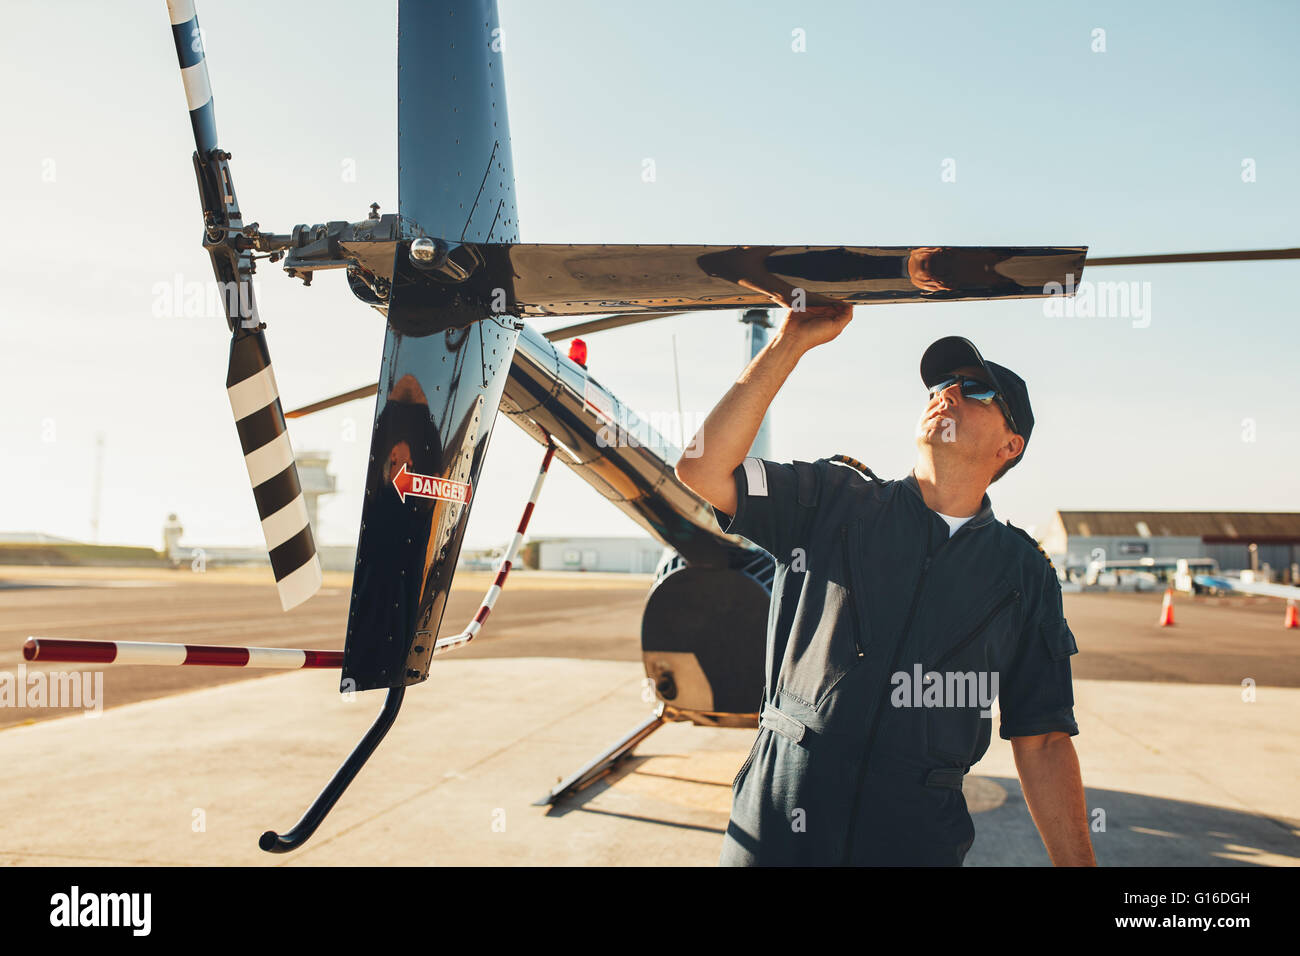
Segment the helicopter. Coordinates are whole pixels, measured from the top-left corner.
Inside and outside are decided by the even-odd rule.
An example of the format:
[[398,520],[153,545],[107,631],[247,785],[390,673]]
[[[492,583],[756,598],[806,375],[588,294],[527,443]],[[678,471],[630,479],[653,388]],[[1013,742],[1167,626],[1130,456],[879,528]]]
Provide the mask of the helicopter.
[[[201,241],[210,258],[230,334],[227,391],[282,608],[288,611],[317,593],[323,576],[286,422],[349,401],[377,395],[345,642],[343,652],[30,638],[25,659],[171,665],[338,668],[341,692],[385,690],[380,714],[309,808],[288,832],[263,832],[258,846],[276,854],[300,848],[319,827],[398,717],[407,687],[426,681],[434,658],[472,642],[502,592],[550,464],[558,459],[667,548],[647,597],[639,639],[656,700],[651,715],[537,801],[553,804],[606,772],[667,720],[726,727],[757,727],[774,558],[739,536],[722,534],[707,503],[675,477],[674,463],[682,452],[589,372],[579,336],[663,317],[706,311],[745,312],[753,352],[762,347],[775,299],[806,307],[838,301],[859,305],[1040,298],[1079,281],[1085,266],[1298,257],[1300,249],[1087,259],[1088,246],[921,246],[614,244],[520,243],[496,0],[398,3],[398,212],[381,215],[378,203],[360,221],[330,220],[275,233],[245,219],[236,195],[230,154],[221,144],[194,0],[168,0],[167,7],[195,144],[192,160],[203,222]],[[386,319],[378,381],[285,413],[252,283],[258,260],[277,264],[308,287],[318,271],[341,270],[353,296]],[[479,611],[463,632],[443,634],[444,613],[483,463],[500,413],[536,440],[544,455],[524,515]],[[542,333],[526,320],[554,317],[584,320]]]

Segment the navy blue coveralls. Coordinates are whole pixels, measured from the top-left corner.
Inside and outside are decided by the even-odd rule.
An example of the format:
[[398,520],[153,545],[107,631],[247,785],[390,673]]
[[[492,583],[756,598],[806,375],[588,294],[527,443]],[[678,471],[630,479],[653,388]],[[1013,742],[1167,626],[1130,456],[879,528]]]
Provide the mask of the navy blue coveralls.
[[962,777],[985,753],[991,739],[990,696],[999,698],[1002,739],[1059,731],[1076,735],[1069,657],[1078,647],[1063,615],[1060,585],[1048,558],[1024,531],[996,521],[986,494],[976,515],[952,534],[944,520],[926,505],[914,475],[886,482],[829,459],[780,463],[750,457],[734,470],[738,504],[734,517],[713,509],[723,531],[741,535],[774,556],[776,566],[768,622],[765,682],[759,734],[733,785],[733,806],[720,860],[723,865],[960,865],[974,840],[974,829],[961,788]]

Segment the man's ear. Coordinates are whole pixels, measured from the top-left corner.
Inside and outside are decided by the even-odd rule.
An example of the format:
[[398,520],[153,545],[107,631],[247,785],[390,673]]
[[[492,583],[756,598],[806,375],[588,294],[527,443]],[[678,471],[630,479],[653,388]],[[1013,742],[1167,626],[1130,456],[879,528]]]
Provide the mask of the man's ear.
[[1023,450],[1025,442],[1023,437],[1015,433],[1011,433],[1009,439],[1002,447],[1010,449],[1010,453],[1005,460],[1009,461],[1019,456]]

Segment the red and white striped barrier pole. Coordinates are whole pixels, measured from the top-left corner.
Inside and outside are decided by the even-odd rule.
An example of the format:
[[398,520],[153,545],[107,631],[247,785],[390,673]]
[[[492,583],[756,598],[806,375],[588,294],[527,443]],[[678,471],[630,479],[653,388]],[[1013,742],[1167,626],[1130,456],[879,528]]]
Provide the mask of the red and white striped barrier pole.
[[552,442],[548,441],[546,452],[534,485],[515,534],[501,562],[495,579],[473,619],[465,630],[456,635],[436,640],[432,654],[436,656],[464,646],[472,641],[479,631],[495,603],[524,539],[524,534],[538,498],[556,448]]
[[342,668],[343,651],[140,642],[67,639],[32,636],[23,645],[23,658],[30,662],[67,662],[130,665],[193,665],[285,669]]
[[[23,658],[30,662],[52,662],[171,666],[194,665],[283,669],[342,668],[343,651],[119,641],[109,641],[39,637],[31,636],[23,645]],[[523,538],[556,448],[549,441],[544,458],[516,532],[499,566],[496,577],[471,623],[459,634],[437,640],[433,652],[435,656],[465,646],[477,635],[501,592],[503,584],[522,545]]]

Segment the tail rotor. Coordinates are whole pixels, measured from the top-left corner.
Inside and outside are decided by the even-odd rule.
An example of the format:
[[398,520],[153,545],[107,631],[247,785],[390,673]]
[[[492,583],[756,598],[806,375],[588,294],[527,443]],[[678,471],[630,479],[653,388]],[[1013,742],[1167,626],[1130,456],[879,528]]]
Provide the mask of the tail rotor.
[[204,219],[203,244],[210,256],[231,337],[226,387],[283,610],[289,610],[311,597],[320,588],[322,573],[271,364],[267,342],[253,297],[254,249],[279,249],[281,237],[260,235],[255,224],[244,225],[237,201],[229,164],[230,155],[217,145],[214,109],[201,34],[192,0],[168,0],[169,15],[196,146],[193,158]]

